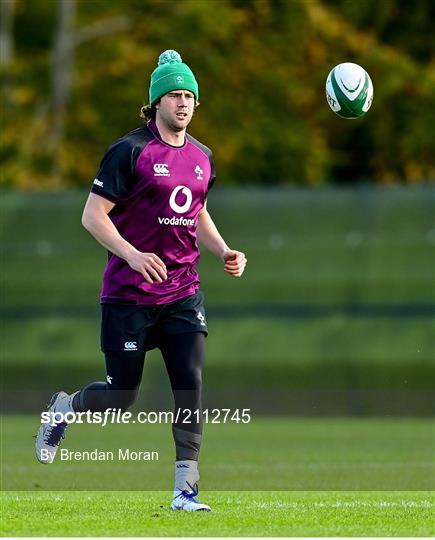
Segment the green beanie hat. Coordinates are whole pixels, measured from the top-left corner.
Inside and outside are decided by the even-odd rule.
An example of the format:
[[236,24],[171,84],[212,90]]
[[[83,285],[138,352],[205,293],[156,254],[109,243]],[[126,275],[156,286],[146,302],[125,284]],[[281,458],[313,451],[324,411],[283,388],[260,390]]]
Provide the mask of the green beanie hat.
[[149,95],[150,103],[152,104],[168,92],[179,89],[191,91],[195,96],[197,101],[199,97],[199,93],[198,84],[192,71],[186,64],[182,62],[182,58],[178,52],[174,50],[167,50],[159,56],[158,65],[151,75],[151,81],[149,91]]

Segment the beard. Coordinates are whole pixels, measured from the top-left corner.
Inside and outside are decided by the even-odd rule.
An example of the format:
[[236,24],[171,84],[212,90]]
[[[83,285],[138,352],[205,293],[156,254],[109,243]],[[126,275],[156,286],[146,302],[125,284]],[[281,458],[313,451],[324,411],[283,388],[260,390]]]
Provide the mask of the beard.
[[168,127],[168,128],[177,133],[182,131],[187,128],[191,120],[193,115],[193,111],[191,112],[187,112],[185,117],[182,119],[177,118],[174,114],[162,114],[161,112],[161,117],[164,121]]
[[189,122],[184,122],[182,123],[186,125],[180,125],[180,123],[177,123],[173,121],[173,122],[168,123],[168,126],[172,131],[177,132],[183,131],[187,126]]

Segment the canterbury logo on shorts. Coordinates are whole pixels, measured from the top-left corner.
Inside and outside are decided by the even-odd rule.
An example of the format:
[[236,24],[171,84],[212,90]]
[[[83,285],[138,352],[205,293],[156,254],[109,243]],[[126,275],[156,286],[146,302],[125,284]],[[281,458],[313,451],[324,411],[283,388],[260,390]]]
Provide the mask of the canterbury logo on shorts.
[[129,341],[124,343],[124,351],[137,351],[137,342],[135,341]]

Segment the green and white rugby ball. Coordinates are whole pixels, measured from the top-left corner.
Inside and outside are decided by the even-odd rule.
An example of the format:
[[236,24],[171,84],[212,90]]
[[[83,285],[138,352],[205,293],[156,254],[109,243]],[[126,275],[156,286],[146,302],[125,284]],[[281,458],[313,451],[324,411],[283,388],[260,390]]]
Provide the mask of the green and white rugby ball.
[[332,69],[327,77],[326,86],[326,95],[327,101],[331,109],[340,117],[350,119],[362,117],[369,109],[373,100],[373,86],[369,75],[362,67],[357,64],[348,62],[339,64]]

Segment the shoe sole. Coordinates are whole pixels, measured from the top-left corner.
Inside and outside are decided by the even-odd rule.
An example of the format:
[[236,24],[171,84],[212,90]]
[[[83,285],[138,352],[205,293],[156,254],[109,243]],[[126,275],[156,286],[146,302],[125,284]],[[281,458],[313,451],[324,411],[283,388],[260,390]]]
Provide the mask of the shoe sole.
[[171,506],[170,509],[172,511],[185,511],[190,513],[191,512],[210,512],[212,511],[210,507],[210,509],[205,508],[201,508],[196,510],[184,510],[184,508],[175,508]]

